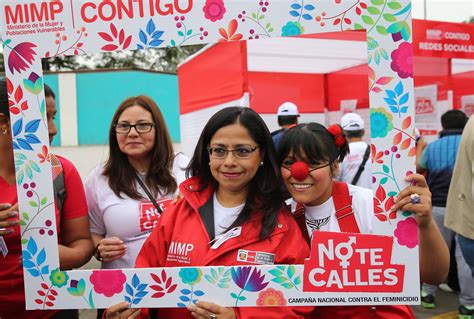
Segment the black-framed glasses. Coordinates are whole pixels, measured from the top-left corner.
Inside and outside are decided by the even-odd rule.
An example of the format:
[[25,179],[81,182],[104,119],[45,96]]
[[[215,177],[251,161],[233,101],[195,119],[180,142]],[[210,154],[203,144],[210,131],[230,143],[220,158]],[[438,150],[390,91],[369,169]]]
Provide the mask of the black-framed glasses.
[[150,132],[155,125],[154,123],[150,123],[144,122],[142,123],[131,124],[127,123],[118,123],[114,125],[115,131],[116,133],[121,134],[128,134],[131,130],[131,128],[135,128],[135,130],[139,133],[146,133]]
[[218,146],[212,147],[208,147],[207,149],[211,158],[219,159],[223,159],[227,157],[229,152],[233,152],[231,153],[238,159],[246,159],[250,158],[252,154],[259,146],[258,145],[254,147],[246,146],[244,146],[238,147],[234,149],[228,149]]

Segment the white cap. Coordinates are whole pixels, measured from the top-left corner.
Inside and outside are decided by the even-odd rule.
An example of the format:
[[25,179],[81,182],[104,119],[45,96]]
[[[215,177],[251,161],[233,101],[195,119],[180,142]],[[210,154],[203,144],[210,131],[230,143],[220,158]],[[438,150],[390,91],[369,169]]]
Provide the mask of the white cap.
[[358,114],[354,113],[346,113],[341,119],[341,125],[343,129],[343,130],[350,131],[355,131],[364,129],[364,122],[363,120]]
[[299,112],[297,107],[294,103],[290,102],[285,102],[279,106],[277,114],[279,116],[299,116]]

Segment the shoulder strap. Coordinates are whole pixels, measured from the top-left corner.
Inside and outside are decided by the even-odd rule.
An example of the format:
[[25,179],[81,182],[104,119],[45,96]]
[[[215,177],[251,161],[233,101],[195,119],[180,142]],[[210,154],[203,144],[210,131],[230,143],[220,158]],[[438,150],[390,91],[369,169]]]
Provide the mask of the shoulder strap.
[[300,204],[298,204],[296,210],[293,214],[296,221],[299,226],[300,229],[304,238],[309,245],[311,245],[311,241],[309,236],[308,231],[306,224],[304,206]]
[[162,215],[163,211],[154,198],[148,188],[145,184],[140,178],[136,172],[135,171],[135,176],[137,181],[145,192],[149,199],[155,207],[156,208],[158,213]]
[[50,155],[52,168],[53,178],[53,187],[55,202],[61,214],[63,210],[63,206],[67,193],[65,188],[65,184],[63,168],[61,163],[55,155],[51,153]]
[[333,190],[332,195],[336,213],[335,213],[341,232],[361,233],[356,221],[352,207],[352,198],[350,195],[348,185],[345,183],[333,181]]
[[351,183],[352,185],[356,185],[361,175],[365,168],[365,165],[369,157],[370,153],[370,145],[367,145],[366,151],[365,151],[362,163],[360,165],[358,170]]

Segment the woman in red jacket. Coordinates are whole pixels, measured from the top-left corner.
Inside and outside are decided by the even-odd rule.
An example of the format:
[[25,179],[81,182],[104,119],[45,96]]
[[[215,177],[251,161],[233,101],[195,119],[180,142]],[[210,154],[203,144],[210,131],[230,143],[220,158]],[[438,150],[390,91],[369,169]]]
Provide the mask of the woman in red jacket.
[[[283,264],[303,263],[305,257],[309,255],[309,250],[295,221],[283,204],[280,170],[276,160],[276,156],[271,137],[267,127],[259,115],[250,108],[230,107],[217,112],[208,122],[202,132],[187,171],[187,176],[193,176],[179,186],[184,198],[175,205],[169,207],[156,228],[146,241],[136,261],[136,267],[172,267],[225,265],[229,266],[255,264],[240,257],[239,251],[254,251],[266,255],[266,263]],[[312,309],[311,307],[249,308],[228,308],[207,302],[199,302],[186,308],[166,309],[158,309],[158,318],[216,318],[223,319],[246,318],[307,318]],[[127,304],[120,304],[109,308],[106,318],[148,318],[147,313],[130,309],[125,311]],[[172,249],[178,244],[187,248],[185,253]]]
[[[373,194],[371,190],[332,180],[338,174],[339,164],[348,153],[348,144],[340,125],[333,125],[328,129],[319,123],[305,123],[288,130],[281,140],[278,151],[283,181],[293,199],[301,207],[295,212],[295,216],[308,243],[315,231],[325,231],[367,233],[372,233],[373,203]],[[449,253],[431,214],[431,196],[425,180],[422,175],[412,174],[406,179],[414,185],[405,188],[397,196],[393,211],[401,210],[414,212],[419,231],[420,255],[420,270],[421,280],[436,283],[442,282],[446,276],[449,265]],[[344,306],[316,307],[312,318],[318,319],[333,318],[370,319],[391,319],[414,318],[410,306]],[[433,260],[438,261],[433,265]]]

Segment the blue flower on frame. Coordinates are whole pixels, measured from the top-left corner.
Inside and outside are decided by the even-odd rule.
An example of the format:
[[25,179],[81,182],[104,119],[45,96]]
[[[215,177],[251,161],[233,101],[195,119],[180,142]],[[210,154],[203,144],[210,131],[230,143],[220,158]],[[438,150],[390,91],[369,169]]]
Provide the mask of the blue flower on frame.
[[289,21],[287,24],[282,27],[282,36],[293,36],[300,35],[304,33],[304,29],[302,25],[298,22]]
[[182,268],[179,273],[179,275],[181,278],[183,283],[191,285],[193,285],[201,281],[201,280],[203,273],[201,269],[197,268]]

